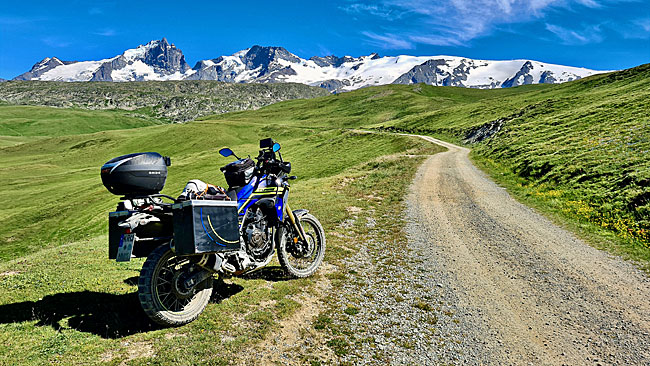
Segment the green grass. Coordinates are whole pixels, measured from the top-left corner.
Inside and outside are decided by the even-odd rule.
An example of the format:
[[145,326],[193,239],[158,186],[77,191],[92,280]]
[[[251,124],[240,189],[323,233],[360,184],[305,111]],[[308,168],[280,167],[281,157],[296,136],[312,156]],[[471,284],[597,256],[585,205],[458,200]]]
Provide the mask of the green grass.
[[[96,134],[50,138],[3,149],[0,162],[2,176],[24,199],[20,201],[5,199],[1,218],[13,228],[3,232],[13,238],[2,245],[5,260],[0,266],[0,364],[82,363],[135,364],[226,364],[269,335],[281,320],[293,314],[301,305],[293,297],[308,290],[320,277],[286,281],[275,262],[253,278],[232,280],[216,289],[218,294],[197,321],[179,329],[158,329],[148,322],[137,301],[135,281],[143,260],[122,264],[107,260],[106,216],[118,200],[99,183],[98,166],[112,156],[130,151],[153,150],[172,156],[173,162],[165,192],[176,195],[189,178],[200,178],[223,185],[218,167],[228,162],[216,153],[222,145],[229,145],[238,153],[254,152],[257,139],[271,135],[281,142],[283,155],[292,162],[299,179],[292,184],[292,207],[308,207],[322,222],[328,234],[328,249],[325,260],[327,264],[347,254],[346,243],[333,232],[347,232],[340,224],[347,218],[346,206],[368,194],[389,195],[391,191],[384,189],[391,180],[400,178],[405,164],[384,161],[383,155],[429,153],[437,150],[426,142],[406,137],[335,130],[308,130],[286,126],[247,125],[223,121],[219,123],[196,123],[104,132]],[[341,189],[341,182],[355,179],[354,188]]]
[[[198,178],[221,185],[225,184],[218,168],[229,161],[216,153],[223,146],[229,146],[239,154],[255,153],[258,139],[271,136],[282,143],[283,156],[292,162],[298,180],[292,183],[292,208],[307,207],[322,221],[328,234],[347,231],[339,226],[347,217],[346,208],[359,192],[342,191],[338,185],[348,177],[361,175],[373,178],[365,186],[365,192],[381,191],[396,169],[389,169],[380,174],[382,181],[374,179],[383,167],[382,156],[434,151],[429,143],[407,137],[360,133],[338,129],[309,128],[281,123],[259,123],[260,118],[252,114],[248,121],[211,120],[180,125],[167,125],[75,135],[48,137],[3,148],[0,155],[1,227],[0,262],[0,364],[97,363],[226,364],[269,335],[278,322],[294,313],[301,305],[293,297],[310,289],[319,278],[286,281],[275,262],[256,277],[230,281],[216,289],[217,296],[197,321],[179,329],[158,329],[148,322],[137,301],[135,281],[143,260],[120,264],[107,260],[106,214],[113,209],[119,199],[106,191],[99,180],[99,166],[114,156],[136,151],[158,151],[173,158],[165,193],[177,195],[188,179]],[[329,237],[326,264],[346,255],[345,243],[337,237]]]
[[254,112],[241,112],[211,118],[215,121],[250,121],[252,116],[258,116],[263,124],[277,123],[322,129],[334,128],[372,128],[380,130],[427,134],[462,144],[467,135],[482,126],[500,119],[505,127],[493,138],[468,147],[473,148],[472,158],[487,171],[500,183],[509,186],[520,185],[526,189],[510,189],[517,198],[533,204],[559,221],[565,221],[591,236],[602,238],[610,244],[593,244],[644,263],[650,261],[650,64],[619,72],[599,75],[569,83],[556,85],[534,85],[496,90],[480,90],[420,85],[390,85],[368,88],[328,97],[279,103]]
[[295,174],[304,180],[336,175],[350,167],[376,157],[404,150],[408,145],[405,139],[371,134],[359,134],[341,130],[314,131],[277,126],[265,126],[223,122],[219,123],[193,123],[152,127],[132,130],[105,131],[95,134],[52,138],[5,148],[0,156],[0,178],[4,183],[0,188],[0,219],[5,224],[0,227],[0,258],[14,258],[39,249],[106,233],[106,213],[114,208],[117,198],[106,191],[99,178],[99,168],[106,161],[115,156],[137,151],[157,151],[172,158],[167,185],[163,192],[174,196],[178,195],[187,181],[196,178],[222,185],[226,183],[218,169],[231,160],[218,155],[218,149],[230,145],[238,154],[255,153],[258,139],[271,136],[282,143],[284,156],[292,162]]
[[0,105],[0,135],[4,141],[22,141],[8,138],[8,136],[17,137],[42,136],[58,136],[82,134],[86,134],[108,130],[135,128],[163,124],[158,120],[132,116],[131,113],[121,110],[95,111],[76,109],[68,109],[49,107],[4,105]]
[[421,310],[429,312],[434,310],[434,308],[431,304],[427,302],[422,300],[419,300],[415,302],[413,306]]
[[5,147],[12,146],[26,142],[30,141],[34,141],[38,140],[38,137],[30,136],[0,136],[0,149]]

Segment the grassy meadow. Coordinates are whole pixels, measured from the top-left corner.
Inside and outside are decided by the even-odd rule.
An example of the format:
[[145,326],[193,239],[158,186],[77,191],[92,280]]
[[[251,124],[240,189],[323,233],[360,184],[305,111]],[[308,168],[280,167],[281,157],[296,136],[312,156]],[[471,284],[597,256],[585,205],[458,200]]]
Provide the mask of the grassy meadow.
[[[365,222],[349,223],[351,208],[372,211],[393,240],[401,237],[400,221],[393,218],[422,157],[442,150],[420,139],[385,133],[395,131],[427,134],[462,144],[469,134],[494,121],[503,127],[495,136],[470,145],[475,162],[519,199],[584,235],[595,245],[637,261],[647,269],[650,262],[650,118],[650,65],[559,85],[534,85],[494,91],[420,85],[388,85],[310,99],[281,102],[256,110],[209,116],[181,125],[120,110],[99,111],[0,104],[0,274],[0,365],[57,363],[106,364],[230,364],[269,336],[280,322],[307,306],[306,297],[322,297],[322,284],[336,285],[343,277],[331,265],[356,251],[352,238],[364,238]],[[212,303],[197,321],[177,329],[159,329],[148,322],[137,301],[137,276],[143,260],[117,264],[107,259],[107,215],[119,201],[100,184],[99,167],[110,158],[131,152],[156,151],[173,159],[164,193],[177,196],[187,180],[196,178],[220,185],[226,185],[218,168],[230,160],[217,154],[220,147],[229,146],[239,155],[256,154],[258,139],[272,137],[281,143],[283,156],[293,164],[292,208],[308,207],[325,225],[328,243],[324,270],[310,279],[288,280],[275,262],[254,276],[217,285]],[[322,362],[319,354],[305,356],[304,362]],[[329,329],[339,340],[344,336]],[[337,353],[336,341],[329,346]],[[378,133],[363,133],[368,128]]]
[[[404,176],[403,185],[408,184],[419,160],[404,155],[432,154],[440,149],[419,139],[391,135],[363,133],[340,129],[278,123],[260,123],[263,119],[251,114],[248,121],[208,120],[183,124],[163,125],[62,136],[38,136],[4,148],[0,156],[0,193],[2,197],[0,258],[0,364],[84,363],[131,364],[155,363],[202,364],[227,364],[244,350],[265,338],[279,322],[301,307],[301,296],[314,296],[314,284],[325,281],[323,274],[304,280],[287,280],[276,262],[251,278],[231,280],[217,286],[213,301],[199,320],[179,329],[160,329],[149,323],[138,303],[136,279],[143,260],[120,264],[107,259],[107,213],[114,208],[119,199],[106,191],[99,178],[99,166],[112,157],[134,151],[157,151],[173,158],[164,192],[176,196],[189,179],[198,178],[217,184],[226,185],[218,168],[230,161],[216,153],[221,147],[228,146],[241,155],[256,154],[259,138],[272,137],[281,143],[283,156],[291,162],[299,179],[293,183],[292,208],[308,207],[323,223],[328,233],[327,263],[332,263],[350,251],[343,238],[348,230],[341,224],[349,217],[345,208],[371,196],[399,204],[399,198],[384,188],[394,179]],[[98,113],[86,122],[91,125],[101,120],[102,114]]]
[[0,105],[0,135],[4,140],[13,137],[22,137],[23,139],[17,141],[30,141],[24,137],[41,136],[58,136],[86,134],[108,130],[126,129],[157,125],[163,124],[159,120],[134,116],[129,112],[121,110],[94,111],[79,109],[64,109],[51,107],[5,105]]

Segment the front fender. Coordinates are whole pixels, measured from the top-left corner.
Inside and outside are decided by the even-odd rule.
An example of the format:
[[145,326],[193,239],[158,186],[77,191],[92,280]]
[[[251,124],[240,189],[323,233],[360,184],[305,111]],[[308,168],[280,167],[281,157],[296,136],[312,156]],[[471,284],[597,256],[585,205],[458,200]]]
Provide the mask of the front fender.
[[306,214],[309,213],[309,210],[305,209],[296,209],[298,210],[293,210],[293,213],[295,217],[299,219],[300,218]]

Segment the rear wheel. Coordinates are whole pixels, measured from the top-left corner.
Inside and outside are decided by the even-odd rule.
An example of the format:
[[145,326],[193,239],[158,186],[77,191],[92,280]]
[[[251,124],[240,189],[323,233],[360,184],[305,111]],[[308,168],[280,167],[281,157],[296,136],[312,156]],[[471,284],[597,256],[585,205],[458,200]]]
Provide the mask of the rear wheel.
[[186,324],[197,318],[209,302],[212,292],[213,279],[210,277],[190,288],[185,288],[184,283],[192,266],[188,258],[176,256],[168,245],[163,245],[155,249],[147,258],[140,273],[138,284],[138,296],[143,309],[150,319],[159,324],[166,326],[178,326]]
[[311,276],[317,269],[321,263],[324,256],[326,243],[323,227],[317,219],[311,214],[305,214],[299,219],[305,232],[307,241],[303,242],[296,230],[292,228],[281,237],[278,247],[278,259],[282,267],[292,276],[301,278]]

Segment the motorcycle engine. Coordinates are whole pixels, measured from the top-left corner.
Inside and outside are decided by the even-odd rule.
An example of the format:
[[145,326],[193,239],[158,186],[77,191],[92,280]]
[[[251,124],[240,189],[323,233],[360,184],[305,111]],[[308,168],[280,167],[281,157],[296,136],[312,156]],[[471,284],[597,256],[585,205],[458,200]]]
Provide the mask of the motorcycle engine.
[[256,208],[255,210],[251,210],[247,215],[246,220],[244,240],[246,245],[246,251],[250,257],[259,262],[264,261],[273,252],[272,239],[272,229],[268,227],[268,223],[265,216],[260,208]]

